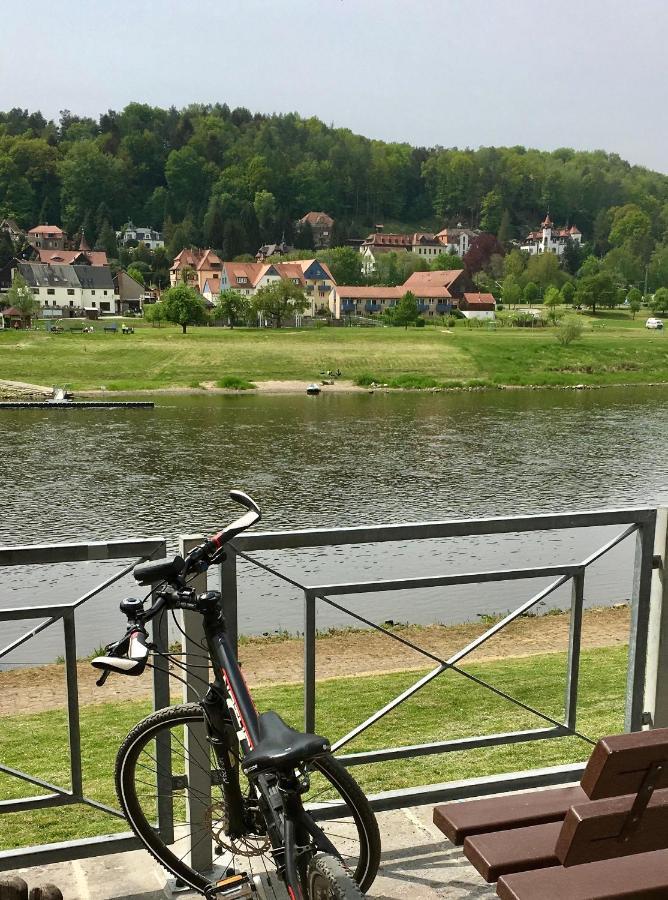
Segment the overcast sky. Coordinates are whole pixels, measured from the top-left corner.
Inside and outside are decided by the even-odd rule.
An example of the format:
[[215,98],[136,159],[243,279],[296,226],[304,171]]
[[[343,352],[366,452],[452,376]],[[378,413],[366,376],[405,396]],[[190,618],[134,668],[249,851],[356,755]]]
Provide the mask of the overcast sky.
[[0,60],[0,109],[23,106],[54,118],[62,108],[93,116],[135,100],[161,106],[218,101],[267,113],[297,111],[372,137],[426,146],[526,145],[548,150],[563,146],[614,151],[633,162],[668,173],[668,0],[550,0],[204,0],[59,0],[33,0],[27,8],[14,4],[12,16],[3,15]]

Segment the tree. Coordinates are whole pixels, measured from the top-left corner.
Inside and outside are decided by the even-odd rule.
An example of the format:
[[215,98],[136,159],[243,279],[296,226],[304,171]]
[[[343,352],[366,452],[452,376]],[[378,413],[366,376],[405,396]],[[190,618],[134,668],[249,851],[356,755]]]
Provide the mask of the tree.
[[361,262],[362,258],[360,253],[352,247],[343,246],[319,252],[318,257],[328,265],[336,284],[350,286],[361,285],[363,281]]
[[482,201],[481,207],[480,224],[480,228],[484,231],[494,234],[498,233],[503,215],[503,199],[501,195],[498,191],[494,190],[486,194]]
[[437,271],[457,269],[464,269],[464,263],[461,257],[454,253],[444,252],[446,253],[439,253],[431,263],[429,268],[433,271]]
[[279,281],[273,282],[258,289],[253,299],[253,308],[262,315],[272,320],[276,328],[280,328],[283,320],[290,314],[303,312],[307,308],[308,303],[303,290],[300,286],[293,283],[290,279],[284,278]]
[[394,326],[404,326],[407,331],[408,325],[414,325],[420,317],[418,305],[415,295],[411,291],[407,291],[400,299],[392,311],[391,321]]
[[578,243],[569,238],[565,243],[564,249],[561,258],[562,268],[571,275],[575,275],[579,268],[582,262],[582,254]]
[[503,247],[493,234],[481,233],[472,239],[467,252],[464,257],[464,264],[469,273],[473,274],[483,269],[487,269],[493,256],[503,257],[505,252]]
[[558,288],[550,286],[545,293],[543,301],[548,310],[548,318],[553,324],[556,323],[557,317],[557,308],[562,302],[561,294]]
[[571,281],[566,281],[561,290],[562,299],[565,304],[572,304],[575,293],[575,284]]
[[600,273],[580,278],[577,283],[577,287],[574,299],[577,304],[591,308],[595,316],[597,305],[610,307],[616,305],[618,298],[617,290],[609,274],[605,273]]
[[308,221],[307,222],[300,224],[296,230],[295,237],[295,247],[298,249],[313,249],[314,245],[314,239],[312,227]]
[[502,284],[501,293],[501,300],[506,306],[516,305],[520,300],[522,291],[514,275],[507,275]]
[[642,304],[642,294],[639,289],[634,287],[628,293],[627,298],[632,315],[633,320],[634,319]]
[[7,292],[6,298],[10,306],[15,307],[22,315],[26,319],[31,317],[36,314],[39,309],[39,303],[32,291],[23,277],[17,272],[14,276],[11,286]]
[[166,291],[161,302],[164,306],[164,313],[166,320],[181,326],[183,334],[186,334],[187,326],[202,324],[206,321],[206,312],[202,298],[194,288],[181,284]]
[[118,259],[118,246],[115,232],[111,226],[108,220],[104,220],[100,228],[95,244],[95,248],[105,251],[109,258]]
[[503,266],[503,276],[512,275],[519,279],[525,271],[528,258],[528,254],[517,249],[513,249],[504,257]]
[[220,292],[216,308],[219,315],[229,321],[230,328],[234,328],[238,321],[246,317],[250,309],[251,303],[250,298],[243,295],[238,291],[229,289]]
[[145,286],[145,279],[143,271],[136,265],[132,265],[127,269],[127,274],[142,286]]
[[256,193],[254,198],[253,205],[254,209],[260,229],[262,239],[267,242],[275,226],[275,222],[277,210],[276,200],[274,194],[265,190]]
[[144,319],[153,326],[157,324],[159,328],[162,322],[166,321],[165,308],[164,303],[161,301],[155,303],[144,305]]
[[537,300],[539,293],[539,289],[535,282],[530,281],[525,284],[523,291],[523,298],[525,302],[529,304],[533,304]]
[[664,287],[660,287],[655,293],[649,304],[653,313],[668,313],[668,288]]

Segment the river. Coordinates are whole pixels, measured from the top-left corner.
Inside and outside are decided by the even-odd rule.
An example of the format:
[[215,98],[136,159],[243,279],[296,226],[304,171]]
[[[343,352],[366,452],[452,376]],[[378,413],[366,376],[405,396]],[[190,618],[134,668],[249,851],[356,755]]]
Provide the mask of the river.
[[[230,487],[241,487],[257,499],[263,509],[263,527],[269,530],[501,515],[667,503],[668,387],[636,387],[578,391],[508,391],[504,392],[240,396],[158,395],[155,410],[3,410],[0,419],[3,472],[1,545],[164,535],[175,548],[177,534],[216,530],[237,512],[227,498]],[[308,583],[437,573],[580,560],[616,529],[384,545],[258,555]],[[376,621],[464,621],[512,607],[544,584],[541,580],[523,583],[351,598],[351,605]],[[112,571],[111,564],[88,564],[7,570],[0,593],[1,607],[71,601]],[[302,629],[301,594],[244,564],[240,566],[240,628],[249,633]],[[133,589],[129,578],[79,610],[77,643],[81,654],[120,635],[124,627],[117,610],[118,598]],[[633,542],[628,540],[587,578],[587,603],[614,603],[628,599]],[[61,626],[53,626],[5,659],[4,664],[23,665],[54,658],[62,652]],[[319,611],[319,626],[351,623],[326,607]],[[25,629],[27,622],[3,626],[3,644]],[[568,593],[562,590],[552,601],[555,606],[567,606]]]

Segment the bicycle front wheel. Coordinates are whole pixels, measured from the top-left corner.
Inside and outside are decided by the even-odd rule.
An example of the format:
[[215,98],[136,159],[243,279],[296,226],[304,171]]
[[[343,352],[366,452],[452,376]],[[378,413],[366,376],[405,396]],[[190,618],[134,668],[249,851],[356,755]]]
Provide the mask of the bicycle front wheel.
[[[152,855],[167,869],[195,890],[203,891],[215,879],[233,872],[248,872],[261,878],[268,897],[282,897],[284,889],[278,880],[269,841],[253,790],[244,776],[240,777],[245,809],[245,819],[254,825],[241,837],[230,838],[226,833],[228,817],[222,783],[223,772],[207,739],[204,715],[199,704],[187,704],[161,710],[147,717],[130,732],[119,750],[116,762],[116,787],[122,809],[131,827]],[[362,890],[367,890],[376,875],[380,856],[380,840],[375,818],[362,791],[343,766],[330,756],[310,763],[311,790],[304,798],[304,805],[330,840]]]

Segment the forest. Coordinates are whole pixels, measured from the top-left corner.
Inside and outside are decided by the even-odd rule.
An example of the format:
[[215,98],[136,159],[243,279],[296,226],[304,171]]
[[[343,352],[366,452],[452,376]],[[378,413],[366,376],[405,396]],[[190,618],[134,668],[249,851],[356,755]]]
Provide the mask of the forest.
[[611,209],[632,204],[650,221],[647,239],[652,245],[661,240],[668,223],[668,176],[626,163],[618,155],[601,151],[583,152],[563,148],[548,152],[519,147],[464,149],[436,147],[424,148],[370,139],[296,114],[265,115],[221,104],[164,109],[133,102],[120,112],[110,110],[94,120],[63,110],[57,123],[22,108],[0,113],[0,217],[11,216],[23,227],[49,222],[74,233],[83,228],[89,241],[103,246],[111,230],[129,221],[165,230],[170,252],[188,244],[212,245],[228,258],[254,251],[264,241],[294,240],[294,221],[310,210],[324,210],[336,219],[335,244],[348,237],[365,235],[375,224],[427,230],[460,223],[496,234],[502,242],[522,238],[541,221],[548,209],[555,224],[576,223],[599,256],[610,250]]

